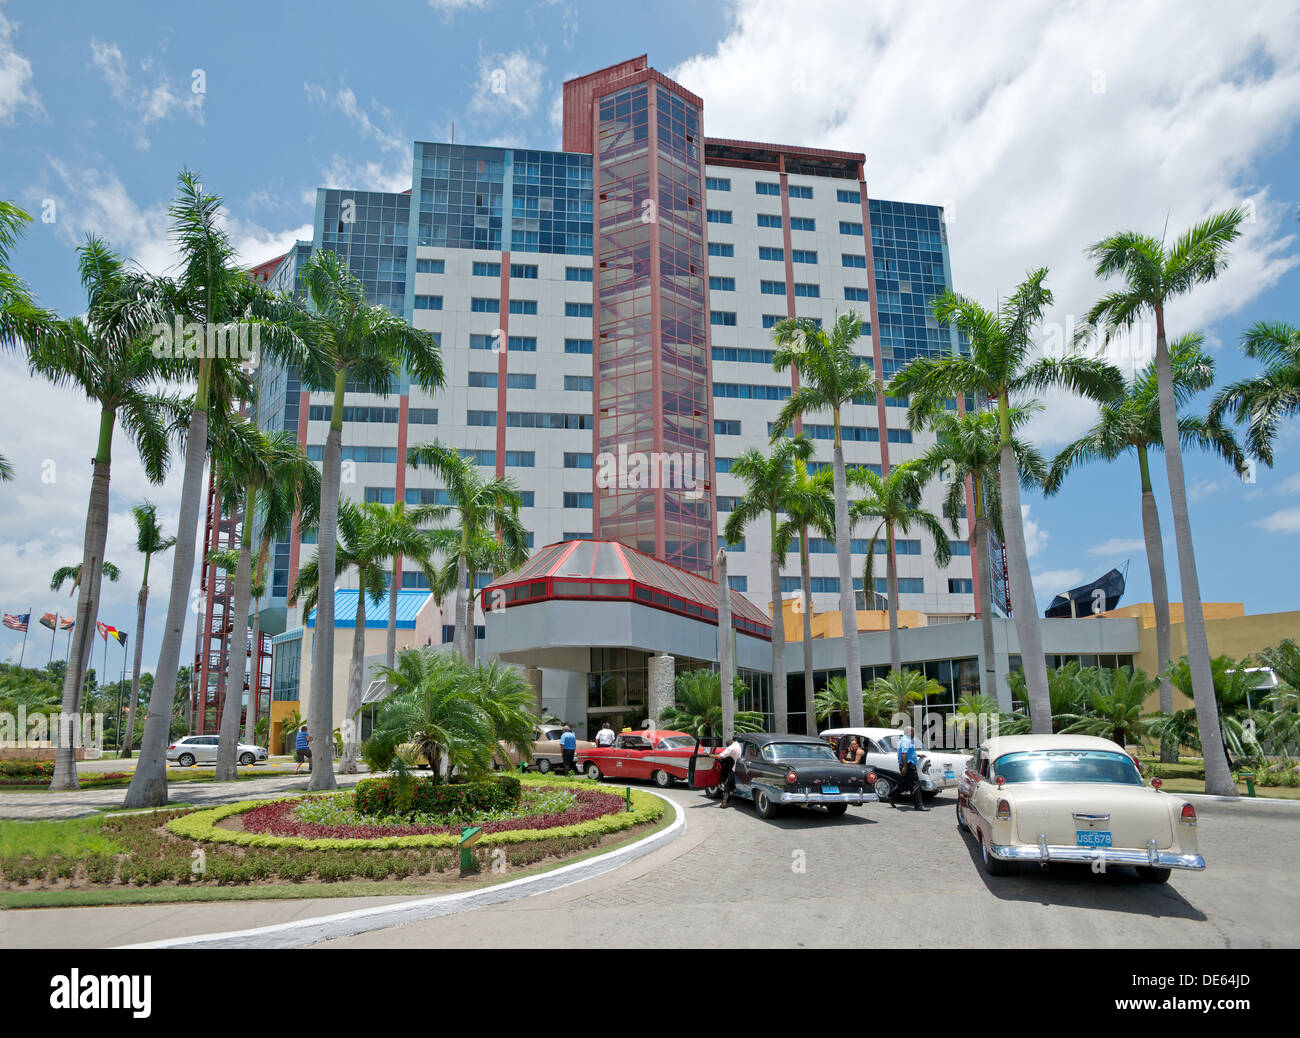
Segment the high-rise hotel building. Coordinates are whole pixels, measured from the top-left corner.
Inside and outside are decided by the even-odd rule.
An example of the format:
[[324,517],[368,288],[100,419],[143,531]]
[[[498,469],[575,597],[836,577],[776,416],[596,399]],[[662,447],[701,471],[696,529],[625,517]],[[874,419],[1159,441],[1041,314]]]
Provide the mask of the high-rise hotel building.
[[[343,425],[344,492],[362,500],[432,502],[446,500],[433,474],[405,466],[406,448],[436,438],[520,485],[534,547],[573,537],[617,540],[691,571],[711,576],[722,523],[745,488],[729,467],[746,448],[768,449],[771,426],[798,376],[772,368],[773,328],[782,318],[807,316],[828,325],[849,309],[861,316],[859,354],[883,379],[914,357],[952,352],[960,345],[931,315],[931,301],[952,284],[942,208],[868,197],[863,154],[704,136],[704,100],[648,66],[643,56],[564,83],[563,151],[415,142],[411,191],[393,193],[331,187],[318,190],[312,242],[298,242],[270,278],[271,286],[300,292],[299,269],[317,248],[344,255],[371,298],[439,337],[446,373],[445,387],[429,395],[400,378],[387,396],[348,392]],[[950,567],[938,569],[926,534],[909,532],[896,540],[900,607],[927,613],[931,622],[970,617],[975,610],[967,529],[963,518]],[[881,470],[920,451],[924,435],[907,430],[902,402],[882,398],[845,407],[842,417],[847,463]],[[330,415],[330,396],[306,391],[293,371],[263,366],[257,416],[263,427],[294,429],[311,456],[320,458]],[[769,607],[768,526],[758,522],[729,553],[729,581],[763,608]],[[602,456],[674,459],[668,486],[599,479]],[[304,551],[296,539],[275,546],[264,618],[275,624]],[[812,596],[817,609],[837,607],[838,584],[833,542],[811,537]],[[816,441],[819,464],[831,463],[832,416],[806,415],[801,428]],[[855,582],[859,581],[872,529],[864,524],[852,541]],[[788,554],[780,592],[799,588],[798,556]],[[934,484],[925,501],[938,514],[943,490]],[[401,586],[422,587],[422,574],[407,571]],[[875,590],[885,591],[882,556]]]

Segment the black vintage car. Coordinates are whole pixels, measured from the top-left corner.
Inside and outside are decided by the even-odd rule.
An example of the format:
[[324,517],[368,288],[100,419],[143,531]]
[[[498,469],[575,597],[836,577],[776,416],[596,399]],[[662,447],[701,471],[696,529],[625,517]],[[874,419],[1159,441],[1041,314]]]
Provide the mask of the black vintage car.
[[[841,763],[827,742],[813,736],[785,734],[745,733],[736,736],[742,747],[742,756],[735,769],[735,795],[752,800],[760,817],[771,818],[783,805],[820,806],[833,816],[843,815],[849,804],[859,805],[878,800],[873,790],[876,776],[864,766]],[[695,781],[693,761],[691,784],[705,785],[706,780]],[[717,786],[708,786],[709,795],[717,795]]]

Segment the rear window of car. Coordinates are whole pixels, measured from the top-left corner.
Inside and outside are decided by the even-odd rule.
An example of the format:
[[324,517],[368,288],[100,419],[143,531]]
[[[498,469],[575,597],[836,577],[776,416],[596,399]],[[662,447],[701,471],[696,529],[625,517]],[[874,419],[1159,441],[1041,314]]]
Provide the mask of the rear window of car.
[[836,762],[837,758],[834,751],[828,745],[817,743],[770,743],[763,746],[762,751],[763,758],[768,761],[803,759]]
[[897,752],[899,736],[895,735],[889,735],[877,740],[878,745],[883,752]]
[[1131,758],[1125,754],[1107,751],[1061,749],[1057,750],[1023,751],[1004,754],[994,762],[993,776],[1005,779],[1006,783],[1043,782],[1078,782],[1135,785],[1145,785]]
[[686,748],[694,746],[695,740],[693,737],[685,736],[673,736],[664,738],[659,743],[659,748],[666,749]]

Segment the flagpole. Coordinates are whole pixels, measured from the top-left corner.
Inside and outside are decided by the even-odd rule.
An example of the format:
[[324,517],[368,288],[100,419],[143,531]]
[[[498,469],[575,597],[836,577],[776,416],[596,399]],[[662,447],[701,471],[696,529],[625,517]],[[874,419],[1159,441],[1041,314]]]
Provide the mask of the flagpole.
[[27,617],[27,622],[24,627],[24,636],[22,648],[20,651],[20,656],[19,669],[21,669],[25,652],[25,645],[30,627],[32,611],[30,605]]
[[119,687],[117,701],[117,719],[116,724],[118,736],[118,754],[120,755],[123,744],[122,729],[123,720],[122,715],[122,701],[123,687],[125,683],[126,659],[126,645],[123,641],[122,646],[124,651],[122,677]]
[[57,631],[59,616],[56,611],[54,622],[51,628],[52,633],[51,638],[51,651],[49,659],[47,663],[47,669],[52,663],[54,648],[55,636]]
[[107,654],[107,634],[106,629],[103,633],[104,648],[103,657],[103,667],[100,679],[100,684],[103,684],[106,678],[107,670],[107,662],[106,658]]
[[[65,667],[69,665],[70,661],[70,644],[72,629],[72,627],[67,627],[67,645],[65,651]],[[74,627],[75,625],[75,618],[74,620]]]

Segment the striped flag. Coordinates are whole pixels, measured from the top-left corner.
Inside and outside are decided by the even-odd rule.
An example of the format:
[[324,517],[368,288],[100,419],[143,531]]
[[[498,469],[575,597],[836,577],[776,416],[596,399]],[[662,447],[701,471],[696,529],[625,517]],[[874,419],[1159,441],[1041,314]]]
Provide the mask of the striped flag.
[[3,613],[3,626],[9,629],[26,633],[27,632],[30,619],[30,613],[22,614],[13,614]]
[[48,629],[55,631],[60,618],[57,613],[46,613],[40,619],[40,624]]
[[64,617],[59,619],[59,626],[61,630],[70,631],[75,627],[75,618],[68,617]]
[[130,633],[113,628],[109,628],[109,634],[121,645],[125,647]]

